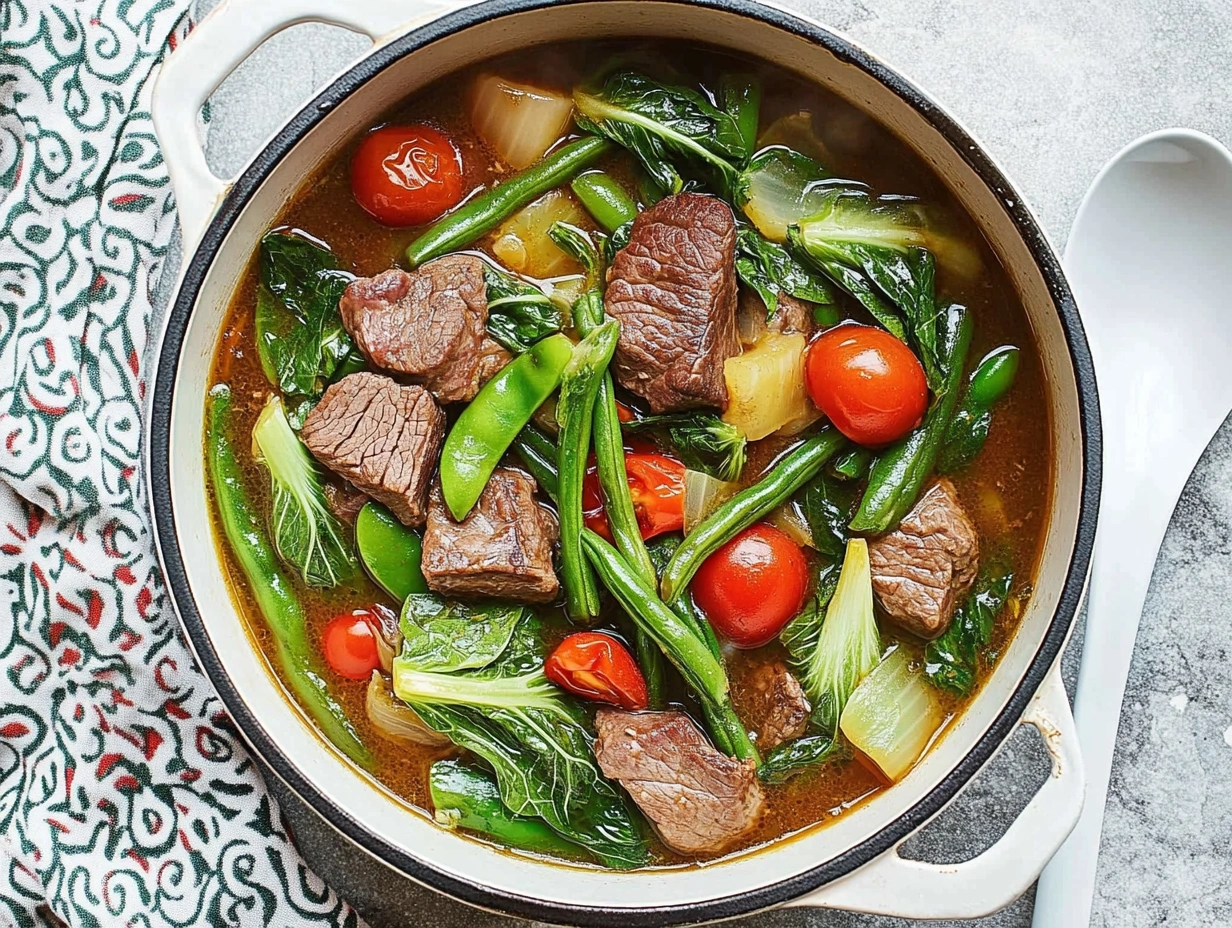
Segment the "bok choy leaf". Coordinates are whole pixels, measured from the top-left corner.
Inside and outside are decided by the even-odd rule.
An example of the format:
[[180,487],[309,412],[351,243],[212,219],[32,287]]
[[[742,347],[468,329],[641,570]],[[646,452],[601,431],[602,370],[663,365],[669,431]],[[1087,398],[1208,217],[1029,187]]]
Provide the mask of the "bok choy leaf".
[[280,395],[269,399],[259,415],[252,433],[253,456],[269,472],[271,483],[272,509],[270,517],[270,535],[279,557],[310,586],[326,588],[332,587],[353,574],[357,565],[352,547],[340,524],[327,505],[320,468],[290,426]]
[[925,650],[925,675],[933,685],[961,696],[967,696],[976,684],[981,653],[990,641],[996,618],[1006,604],[1013,581],[1013,572],[1007,568],[1004,554],[989,558],[967,600],[955,613],[950,626],[942,636],[928,643]]
[[516,276],[485,262],[483,270],[488,302],[487,332],[497,342],[514,354],[524,353],[540,340],[561,330],[562,324],[561,312],[550,296],[537,286]]
[[525,606],[489,603],[467,607],[470,622],[477,620],[485,629],[471,635],[462,624],[461,607],[439,600],[432,604],[423,596],[410,597],[403,614],[404,651],[393,663],[393,689],[426,723],[484,761],[494,772],[502,804],[514,815],[542,818],[554,831],[612,867],[638,867],[649,861],[649,848],[643,826],[621,793],[602,776],[593,753],[593,738],[586,715],[575,699],[550,683],[543,672],[545,629],[541,619]]
[[831,305],[838,301],[833,287],[824,275],[813,267],[802,263],[782,245],[770,241],[749,225],[740,222],[737,232],[736,253],[736,269],[741,281],[758,293],[766,308],[767,320],[774,315],[780,294],[785,294],[814,304]]
[[629,432],[662,431],[688,469],[703,472],[721,481],[729,482],[739,480],[746,458],[746,438],[737,427],[710,413],[682,413],[653,416],[624,423],[623,429]]

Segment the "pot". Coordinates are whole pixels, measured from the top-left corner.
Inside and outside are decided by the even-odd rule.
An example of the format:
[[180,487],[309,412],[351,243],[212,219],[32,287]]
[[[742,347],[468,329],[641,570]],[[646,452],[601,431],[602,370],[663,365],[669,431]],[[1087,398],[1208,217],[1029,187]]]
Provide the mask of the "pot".
[[[751,0],[493,0],[451,9],[417,0],[227,0],[201,23],[164,66],[153,98],[153,117],[179,205],[187,258],[167,320],[151,396],[148,466],[158,548],[174,604],[194,652],[250,746],[309,804],[356,844],[406,876],[475,905],[549,922],[612,926],[668,925],[722,919],[781,904],[835,907],[914,918],[973,917],[1001,908],[1026,890],[1077,821],[1083,794],[1082,765],[1057,661],[1082,597],[1097,514],[1100,431],[1091,361],[1072,297],[1055,255],[1025,203],[982,148],[939,106],[892,69],[820,24]],[[1019,292],[1041,349],[1055,449],[1055,487],[1040,570],[1021,627],[980,693],[937,746],[901,782],[827,826],[713,863],[669,871],[619,873],[557,865],[511,855],[446,832],[386,792],[326,745],[282,690],[250,643],[227,589],[211,530],[202,447],[204,403],[211,361],[229,300],[262,235],[306,175],[395,101],[462,65],[546,40],[652,35],[702,41],[767,60],[831,89],[888,126],[939,173],[991,243]],[[194,125],[200,106],[231,70],[265,39],[288,25],[309,21],[337,24],[373,37],[374,48],[293,116],[237,178],[223,182],[209,172]],[[900,858],[899,845],[947,805],[1021,723],[1037,726],[1053,758],[1052,775],[1000,841],[970,862],[940,866]]]

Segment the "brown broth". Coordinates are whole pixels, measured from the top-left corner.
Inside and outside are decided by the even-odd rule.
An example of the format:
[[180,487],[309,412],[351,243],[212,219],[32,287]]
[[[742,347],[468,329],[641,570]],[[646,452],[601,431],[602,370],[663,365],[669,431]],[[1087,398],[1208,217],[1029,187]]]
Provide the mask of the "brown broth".
[[[862,180],[879,192],[915,195],[928,207],[933,225],[942,227],[979,260],[978,273],[962,279],[942,263],[938,270],[938,298],[962,301],[972,309],[976,322],[971,364],[999,345],[1014,344],[1023,349],[1016,387],[996,411],[991,437],[981,457],[954,481],[986,547],[995,540],[1007,543],[1018,579],[1014,587],[1021,601],[1029,594],[1044,533],[1053,476],[1050,431],[1041,366],[1025,313],[995,256],[939,179],[895,137],[855,108],[785,72],[742,61],[741,68],[756,67],[764,81],[763,129],[779,116],[810,109],[831,170]],[[350,196],[349,165],[355,139],[308,178],[277,219],[277,225],[300,229],[329,244],[341,261],[359,275],[371,276],[395,264],[420,229],[388,229],[371,220]],[[836,817],[882,787],[878,779],[856,762],[828,765],[767,789],[767,810],[758,828],[727,852],[758,846]],[[246,449],[252,426],[271,389],[262,372],[255,348],[253,311],[258,280],[254,258],[232,300],[210,380],[232,386],[235,448]],[[330,686],[376,758],[372,774],[393,796],[430,815],[427,775],[432,762],[456,751],[390,743],[374,731],[364,711],[365,683],[333,679]],[[431,86],[387,115],[390,122],[428,121],[447,131],[461,147],[469,185],[476,188],[500,181],[510,173],[475,137],[464,114],[462,91],[475,67]],[[653,61],[669,60],[653,44],[578,44],[536,50],[530,76],[567,86],[581,71],[580,62],[601,61],[617,50]],[[318,639],[325,623],[335,614],[388,598],[363,576],[327,593],[298,588],[309,618],[310,634]],[[272,654],[271,635],[229,550],[219,551],[256,649]],[[754,730],[744,680],[761,662],[783,657],[778,643],[750,652],[735,651],[728,658],[735,704]],[[669,59],[704,82],[734,63],[721,52],[673,45]],[[268,477],[249,459],[245,473],[248,490],[260,508],[269,505]],[[1002,653],[1017,627],[1017,610],[1007,609],[997,623],[989,653]],[[757,474],[783,447],[771,438],[750,449],[749,476]],[[920,655],[923,644],[883,623],[883,636]],[[601,165],[623,181],[632,177],[627,156],[617,154]],[[528,69],[519,60],[484,64],[512,76]],[[657,863],[673,866],[690,861],[659,846]],[[960,713],[967,700],[941,695],[948,714]]]

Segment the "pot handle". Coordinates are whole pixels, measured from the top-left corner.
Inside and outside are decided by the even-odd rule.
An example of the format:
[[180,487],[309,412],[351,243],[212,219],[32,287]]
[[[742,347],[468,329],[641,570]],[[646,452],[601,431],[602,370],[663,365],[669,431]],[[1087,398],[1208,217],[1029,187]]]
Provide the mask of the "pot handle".
[[979,917],[1000,910],[1025,893],[1076,825],[1083,803],[1085,775],[1073,717],[1057,661],[1020,721],[1035,726],[1040,733],[1052,759],[1052,774],[1003,836],[991,847],[970,861],[954,864],[937,864],[904,859],[898,853],[901,843],[855,871],[787,905],[831,908],[913,919],[965,919]]
[[377,44],[415,24],[429,21],[464,4],[455,0],[224,0],[192,30],[163,64],[152,92],[151,116],[176,198],[185,251],[192,251],[234,180],[221,180],[209,169],[198,133],[197,120],[204,103],[230,73],[270,37],[290,26],[311,22],[335,25],[368,36]]

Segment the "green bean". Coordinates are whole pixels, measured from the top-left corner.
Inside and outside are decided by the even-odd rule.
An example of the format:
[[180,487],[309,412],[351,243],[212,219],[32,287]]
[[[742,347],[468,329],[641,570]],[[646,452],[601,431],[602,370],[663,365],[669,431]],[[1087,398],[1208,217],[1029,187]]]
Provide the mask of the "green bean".
[[633,200],[618,183],[603,171],[592,171],[580,175],[573,180],[571,187],[574,193],[593,217],[607,232],[612,233],[628,222],[632,221],[637,215],[637,207]]
[[512,447],[541,488],[554,503],[558,501],[557,447],[554,441],[533,425],[529,424],[515,438]]
[[210,391],[208,413],[207,462],[224,535],[246,579],[251,594],[273,634],[276,664],[300,703],[330,742],[355,762],[367,768],[372,764],[372,755],[359,738],[341,706],[330,693],[316,652],[308,634],[306,614],[281,570],[263,522],[249,499],[240,465],[227,432],[230,416],[231,391],[223,384]]
[[562,576],[566,594],[566,610],[575,621],[588,621],[598,615],[600,605],[594,577],[582,550],[581,535],[584,526],[582,494],[590,447],[595,403],[619,335],[619,325],[614,319],[593,329],[575,348],[562,377],[557,416],[561,429],[558,447],[558,499]]
[[570,143],[506,181],[475,197],[439,221],[423,233],[407,247],[406,256],[409,267],[414,268],[427,261],[471,244],[518,210],[542,194],[561,185],[578,171],[588,166],[612,148],[610,143],[595,137],[587,137]]
[[584,854],[586,849],[563,838],[540,819],[516,814],[509,811],[500,798],[499,786],[490,774],[454,760],[434,762],[430,769],[430,792],[436,821],[448,829],[464,828],[491,838],[504,847],[575,858]]
[[663,599],[670,603],[684,594],[688,583],[706,558],[738,533],[751,525],[788,499],[821,469],[825,464],[845,443],[843,436],[834,429],[827,427],[792,450],[759,482],[741,491],[721,505],[690,532],[665,569],[660,586]]
[[838,456],[829,467],[830,472],[838,479],[846,481],[858,480],[866,476],[873,461],[874,455],[870,450],[860,447],[856,447]]
[[867,487],[859,508],[849,527],[856,531],[879,534],[894,528],[915,503],[923,484],[933,469],[957,404],[964,363],[972,335],[972,319],[965,307],[951,306],[942,322],[942,355],[946,362],[943,389],[925,415],[923,422],[904,439],[881,454],[871,470]]
[[1018,348],[1011,346],[1003,346],[984,358],[970,377],[968,392],[972,403],[986,408],[994,405],[1007,394],[1014,384],[1019,364],[1020,353]]
[[979,455],[989,435],[992,419],[992,409],[1013,386],[1018,368],[1019,352],[1018,348],[1006,346],[991,353],[979,364],[969,379],[966,392],[947,430],[936,468],[940,473],[952,473],[966,467]]
[[494,468],[538,408],[555,390],[573,353],[573,345],[565,335],[557,334],[543,339],[501,369],[458,416],[443,445],[440,469],[442,495],[454,519],[462,521],[480,497]]

